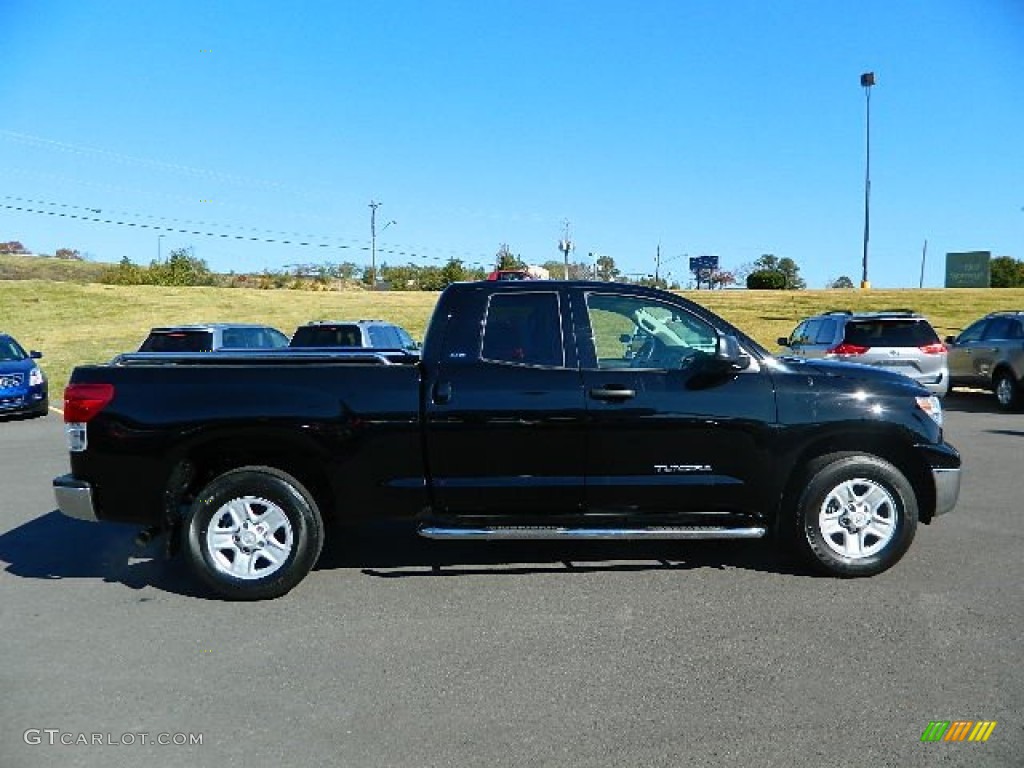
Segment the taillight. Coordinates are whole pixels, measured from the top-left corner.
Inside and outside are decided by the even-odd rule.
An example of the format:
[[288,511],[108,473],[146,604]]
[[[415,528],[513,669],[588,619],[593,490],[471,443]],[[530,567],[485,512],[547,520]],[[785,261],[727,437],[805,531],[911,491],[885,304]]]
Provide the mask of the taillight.
[[926,354],[942,354],[947,352],[947,348],[944,343],[938,342],[932,344],[924,345],[919,347],[920,351]]
[[84,423],[89,421],[106,406],[110,403],[114,396],[115,390],[113,384],[101,383],[74,383],[67,386],[64,393],[64,423]]
[[839,356],[852,356],[865,354],[871,347],[861,346],[844,342],[828,350],[828,354]]

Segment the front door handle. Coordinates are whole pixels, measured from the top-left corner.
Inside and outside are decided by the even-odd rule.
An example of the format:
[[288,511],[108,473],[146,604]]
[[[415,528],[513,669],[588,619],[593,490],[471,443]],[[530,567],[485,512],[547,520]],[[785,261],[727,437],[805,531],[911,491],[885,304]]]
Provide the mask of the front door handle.
[[589,393],[592,399],[613,401],[630,399],[636,397],[636,392],[634,389],[613,387],[607,388],[592,388]]
[[451,400],[452,394],[452,386],[450,382],[444,381],[446,382],[436,382],[433,387],[432,400],[434,404],[446,404]]

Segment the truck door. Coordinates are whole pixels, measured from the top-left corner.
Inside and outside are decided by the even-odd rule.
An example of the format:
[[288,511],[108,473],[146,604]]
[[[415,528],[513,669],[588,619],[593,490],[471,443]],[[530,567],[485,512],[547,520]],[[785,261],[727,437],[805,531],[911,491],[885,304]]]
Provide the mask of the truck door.
[[771,487],[763,477],[772,470],[765,437],[776,417],[774,387],[770,377],[754,359],[746,371],[712,374],[708,361],[715,351],[719,333],[709,323],[684,307],[654,297],[602,290],[574,293],[583,377],[589,416],[586,503],[589,512],[648,513],[755,511],[764,508],[764,500],[757,498],[757,488]]
[[442,514],[522,515],[579,511],[583,503],[585,448],[585,408],[582,383],[574,349],[565,344],[563,329],[569,327],[568,310],[558,290],[528,289],[520,284],[505,290],[467,292],[449,320],[440,360],[425,377],[425,411],[427,456],[435,509]]

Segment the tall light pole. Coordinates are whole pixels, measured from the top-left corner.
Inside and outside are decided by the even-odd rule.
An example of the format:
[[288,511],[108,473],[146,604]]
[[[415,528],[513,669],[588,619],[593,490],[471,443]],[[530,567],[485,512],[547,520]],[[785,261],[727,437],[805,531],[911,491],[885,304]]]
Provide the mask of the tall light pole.
[[871,88],[877,83],[873,72],[867,72],[860,75],[860,84],[864,88],[866,100],[866,163],[865,178],[864,211],[863,250],[861,289],[867,289],[871,287],[868,278],[868,249],[870,222],[870,103]]

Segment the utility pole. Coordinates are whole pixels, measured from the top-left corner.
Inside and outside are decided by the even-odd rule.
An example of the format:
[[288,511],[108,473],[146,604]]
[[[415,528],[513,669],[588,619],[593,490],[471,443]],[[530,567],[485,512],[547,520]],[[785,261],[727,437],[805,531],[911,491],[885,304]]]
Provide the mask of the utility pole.
[[919,284],[919,288],[923,288],[923,283],[925,268],[927,248],[928,242],[925,238],[922,251],[921,266]]
[[563,221],[564,232],[563,237],[559,242],[558,246],[564,257],[564,274],[563,279],[569,280],[569,253],[573,250],[575,246],[570,237],[570,223],[567,219]]
[[371,209],[371,218],[370,222],[371,228],[371,265],[370,280],[371,290],[376,290],[376,227],[375,216],[377,208],[382,204],[371,200],[369,206]]
[[656,249],[656,267],[654,277],[655,283],[655,287],[659,286],[660,268],[661,259],[660,254],[660,241]]
[[863,244],[862,274],[861,289],[871,288],[868,279],[868,253],[869,231],[870,179],[870,99],[871,89],[876,83],[874,72],[867,72],[860,75],[860,84],[864,88],[866,99],[866,159],[864,205],[864,221]]

